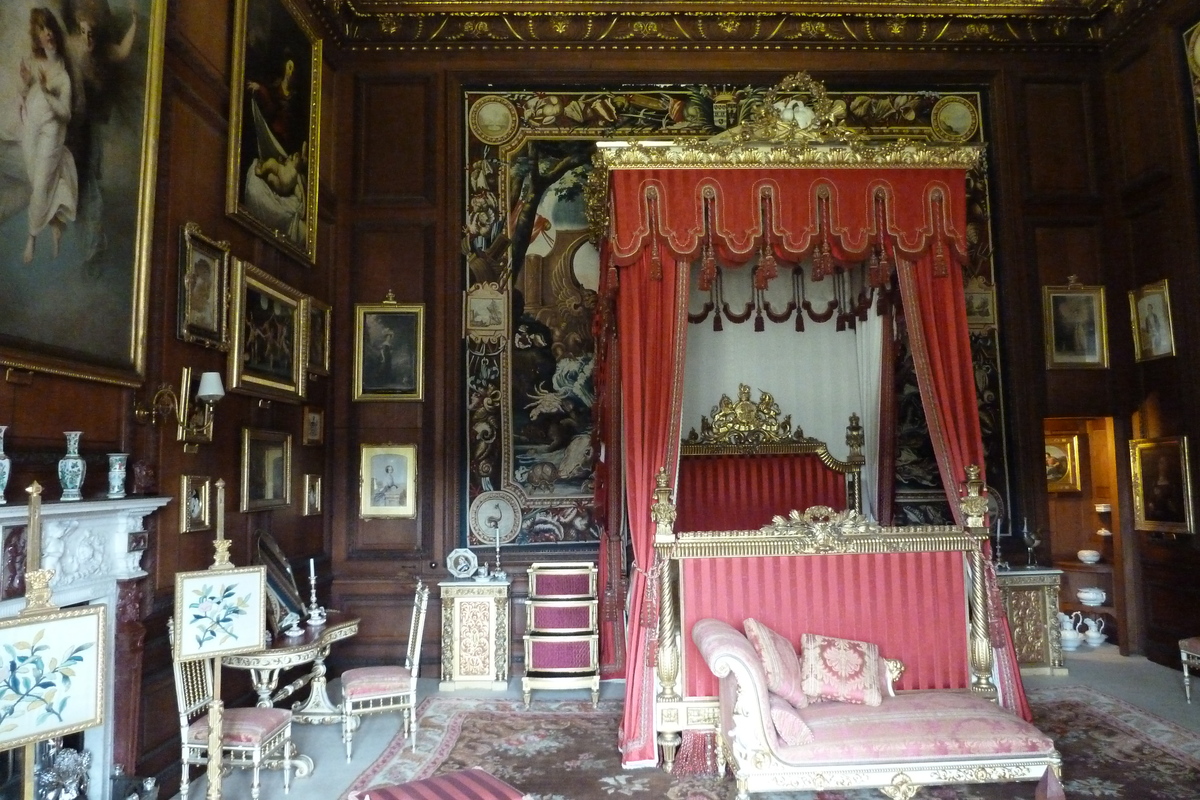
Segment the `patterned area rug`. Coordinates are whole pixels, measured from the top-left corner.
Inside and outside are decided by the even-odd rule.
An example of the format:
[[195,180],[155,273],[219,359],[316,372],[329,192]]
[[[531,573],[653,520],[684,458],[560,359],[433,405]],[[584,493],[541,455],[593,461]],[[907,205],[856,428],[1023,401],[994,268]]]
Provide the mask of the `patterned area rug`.
[[[620,702],[603,702],[596,711],[587,702],[536,700],[528,711],[520,701],[493,701],[435,696],[422,703],[417,754],[397,737],[346,792],[402,782],[478,765],[538,800],[600,800],[604,798],[665,798],[673,800],[726,800],[735,794],[733,780],[702,776],[674,776],[659,770],[622,771],[616,745],[621,709]],[[1200,797],[1200,735],[1082,685],[1030,690],[1035,724],[1054,738],[1064,759],[1063,784],[1067,798],[1116,798],[1120,800],[1195,800]],[[1034,783],[931,787],[918,792],[917,800],[1004,800],[1034,797]],[[872,790],[780,793],[754,796],[763,800],[879,800],[883,794]]]

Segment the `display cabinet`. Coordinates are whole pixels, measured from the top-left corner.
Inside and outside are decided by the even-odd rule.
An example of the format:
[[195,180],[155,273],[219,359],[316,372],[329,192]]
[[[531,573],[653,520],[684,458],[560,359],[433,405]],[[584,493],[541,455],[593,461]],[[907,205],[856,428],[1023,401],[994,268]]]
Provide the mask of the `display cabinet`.
[[439,582],[442,610],[441,690],[471,688],[502,691],[508,688],[509,662],[509,632],[510,620],[509,599],[510,581],[490,579]]
[[1068,670],[1064,667],[1057,617],[1062,570],[1046,568],[1017,568],[1009,570],[997,570],[997,581],[1008,618],[1018,662],[1023,674],[1066,675]]

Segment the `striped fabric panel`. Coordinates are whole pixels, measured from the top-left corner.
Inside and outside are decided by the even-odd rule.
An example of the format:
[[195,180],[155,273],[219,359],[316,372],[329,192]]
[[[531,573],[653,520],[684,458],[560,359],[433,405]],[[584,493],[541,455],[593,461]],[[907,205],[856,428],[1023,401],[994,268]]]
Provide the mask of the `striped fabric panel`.
[[445,774],[400,785],[371,788],[362,795],[363,800],[432,800],[522,800],[526,795],[482,769],[474,768]]

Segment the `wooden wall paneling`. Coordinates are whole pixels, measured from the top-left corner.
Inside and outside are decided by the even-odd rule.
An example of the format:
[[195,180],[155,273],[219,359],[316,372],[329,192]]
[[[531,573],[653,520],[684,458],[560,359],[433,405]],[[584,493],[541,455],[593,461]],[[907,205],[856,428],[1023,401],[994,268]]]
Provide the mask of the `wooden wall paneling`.
[[437,106],[434,81],[430,78],[370,76],[359,79],[354,112],[356,123],[354,178],[356,202],[368,204],[432,205],[435,201],[438,176],[434,132],[438,126],[428,124]]
[[1121,190],[1169,172],[1169,167],[1163,163],[1162,154],[1174,148],[1167,137],[1169,130],[1151,110],[1179,102],[1176,98],[1163,96],[1164,87],[1174,89],[1174,82],[1166,80],[1161,59],[1156,51],[1146,48],[1133,53],[1113,69],[1109,77],[1111,98],[1110,107],[1116,111],[1109,117],[1113,139],[1115,163]]
[[1095,169],[1096,153],[1091,134],[1092,118],[1089,97],[1090,85],[1076,79],[1050,80],[1038,78],[1024,83],[1023,131],[1025,136],[1027,157],[1022,162],[1024,191],[1031,200],[1065,196],[1094,196],[1098,190]]
[[232,13],[235,0],[205,0],[205,2],[174,2],[167,17],[170,49],[174,49],[181,42],[210,69],[222,76],[228,76],[231,62]]

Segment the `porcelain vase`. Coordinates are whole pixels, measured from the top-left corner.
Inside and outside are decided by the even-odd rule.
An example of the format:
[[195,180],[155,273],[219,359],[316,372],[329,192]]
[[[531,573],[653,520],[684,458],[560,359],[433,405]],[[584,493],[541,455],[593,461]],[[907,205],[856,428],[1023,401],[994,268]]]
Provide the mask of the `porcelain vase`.
[[58,463],[58,475],[62,489],[61,501],[77,501],[81,499],[81,489],[86,471],[86,464],[78,452],[81,431],[69,431],[64,433],[67,444],[67,453]]
[[127,470],[128,453],[109,453],[108,458],[109,465],[107,498],[114,499],[126,497],[125,485]]
[[7,429],[6,425],[0,425],[0,505],[6,504],[5,493],[10,474],[11,462],[4,450],[4,436]]

